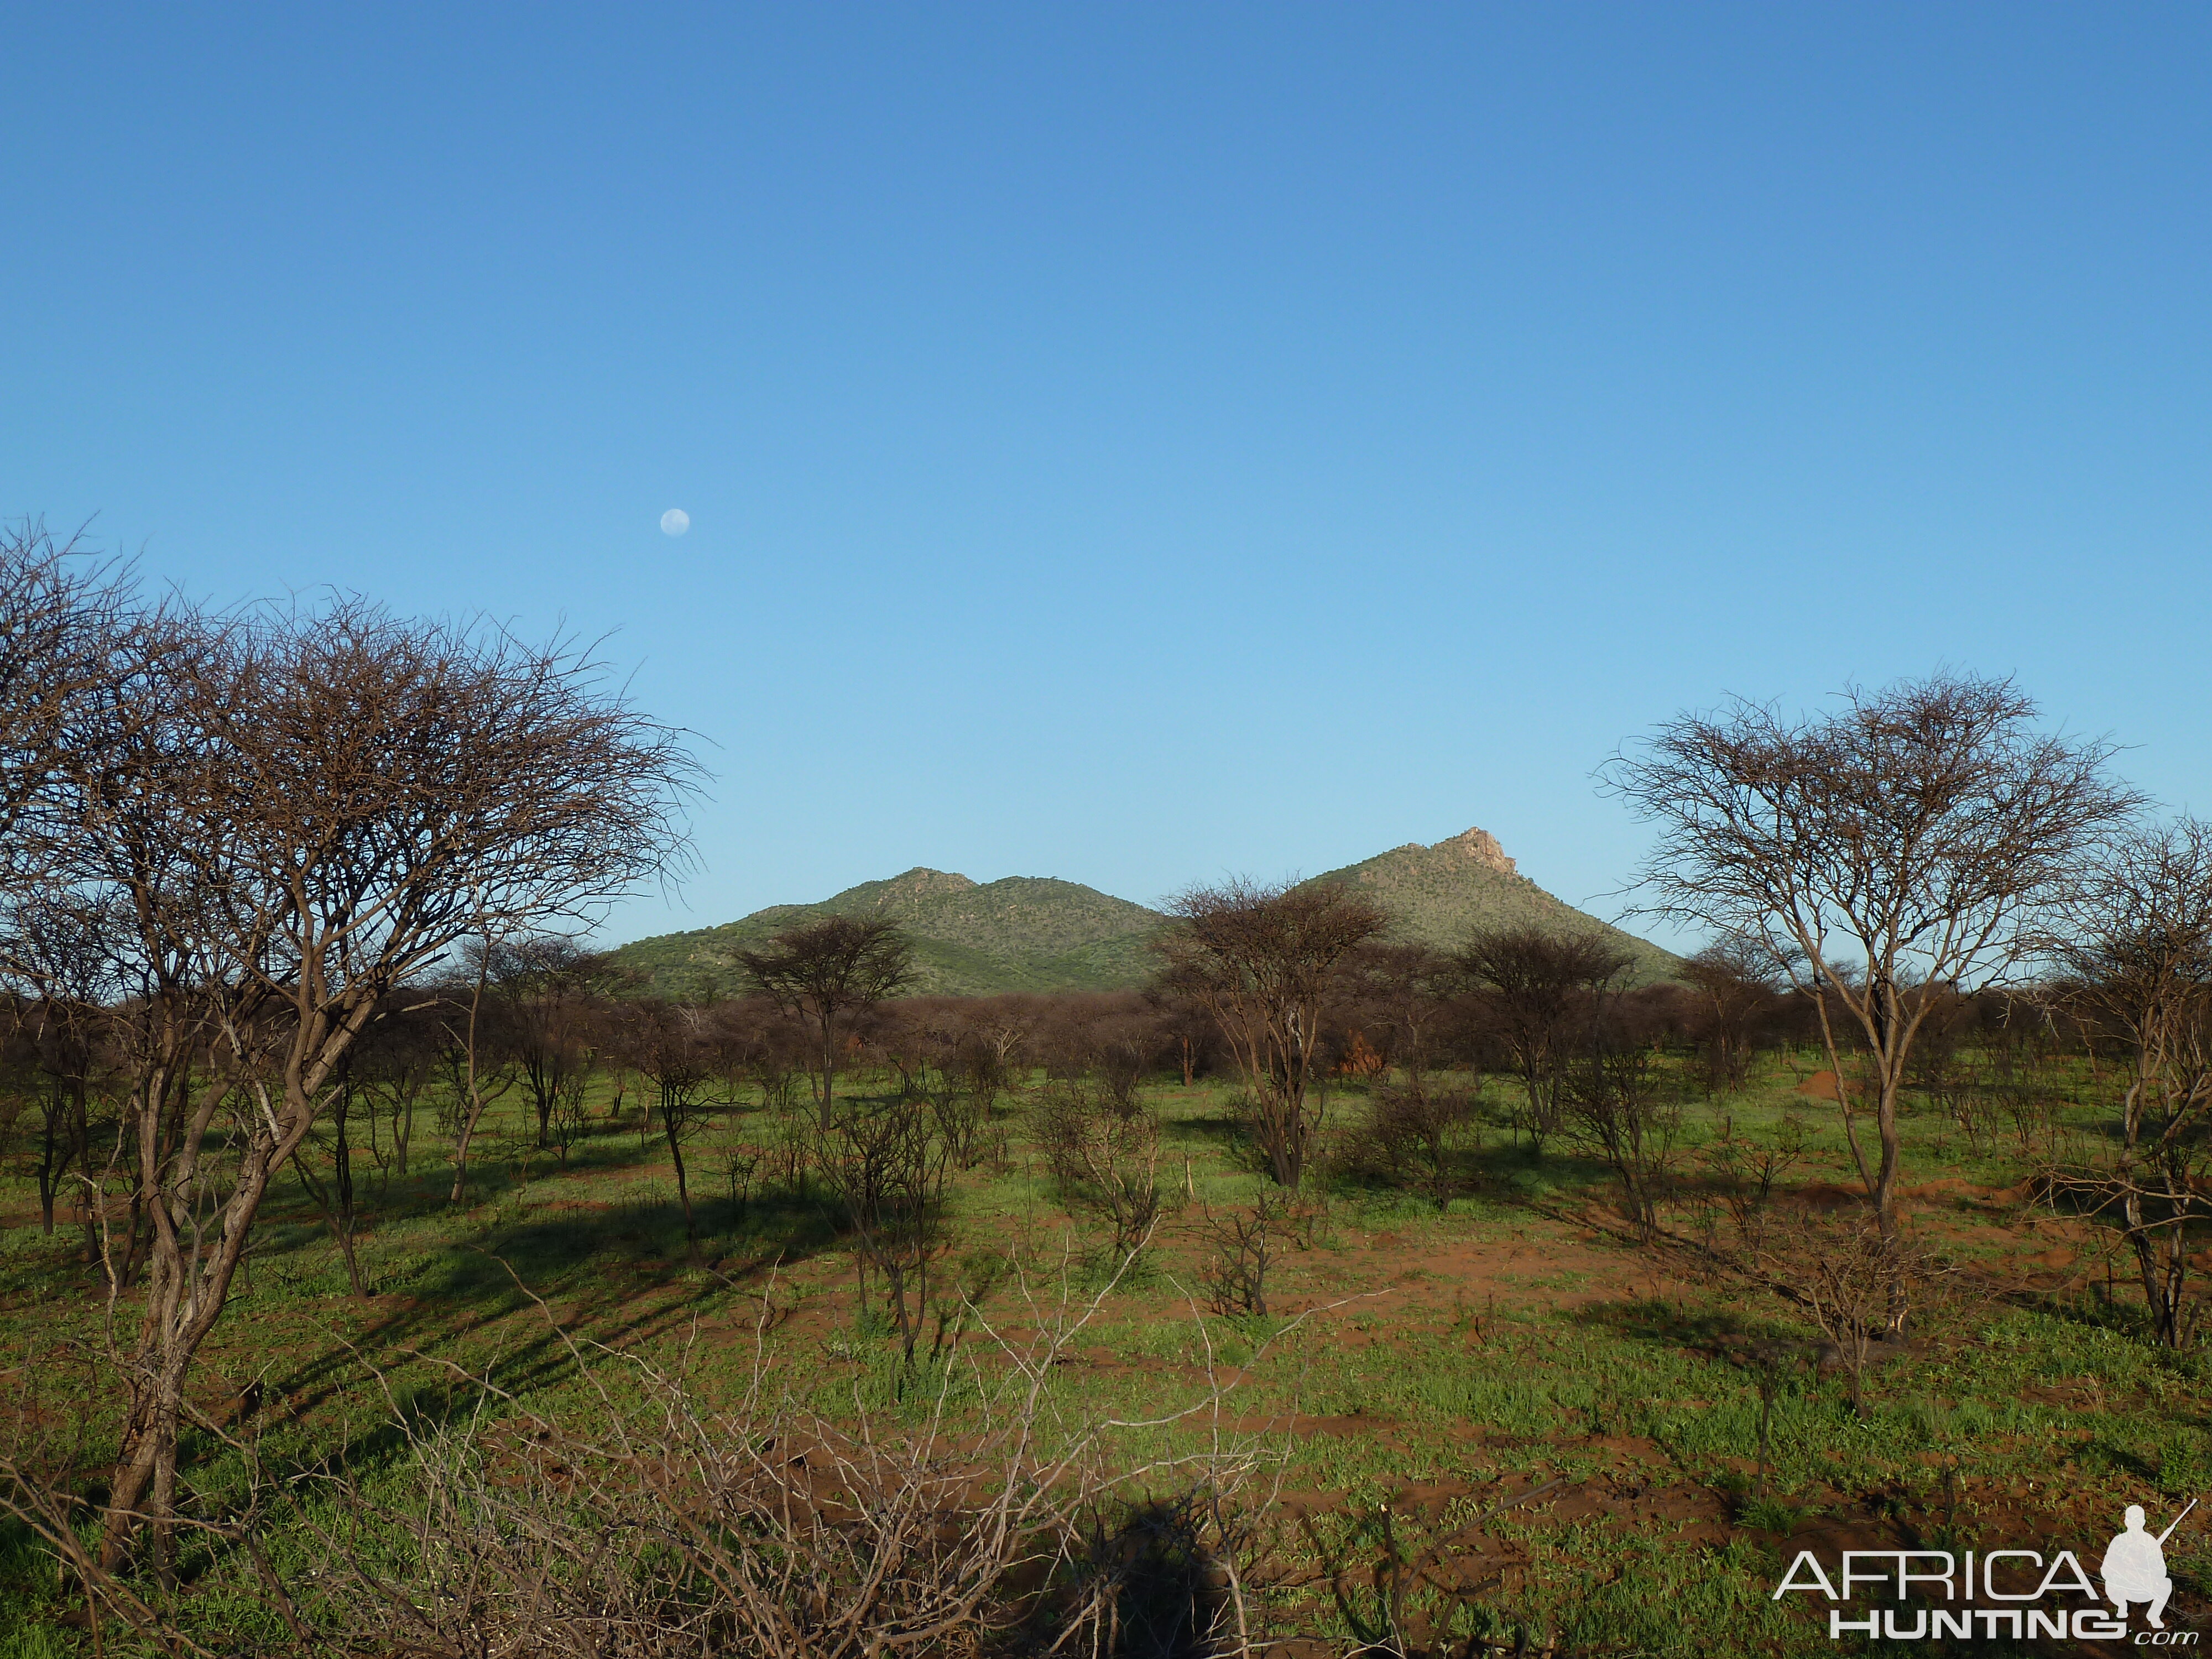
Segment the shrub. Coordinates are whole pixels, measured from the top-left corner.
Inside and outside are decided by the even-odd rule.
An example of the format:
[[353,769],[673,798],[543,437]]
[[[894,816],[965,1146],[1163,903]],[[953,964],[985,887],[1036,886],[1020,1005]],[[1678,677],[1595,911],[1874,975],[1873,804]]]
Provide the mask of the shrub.
[[1139,1093],[1106,1079],[1062,1079],[1045,1085],[1036,1099],[1033,1120],[1037,1143],[1064,1203],[1098,1218],[1110,1231],[1115,1255],[1123,1257],[1140,1248],[1157,1226],[1166,1204],[1158,1178],[1159,1121]]

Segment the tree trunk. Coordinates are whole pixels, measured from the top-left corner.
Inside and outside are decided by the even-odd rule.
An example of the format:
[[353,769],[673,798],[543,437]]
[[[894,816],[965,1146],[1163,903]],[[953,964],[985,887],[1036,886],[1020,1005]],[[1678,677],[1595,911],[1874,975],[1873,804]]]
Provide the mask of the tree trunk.
[[347,1270],[351,1295],[357,1300],[371,1299],[358,1263],[355,1238],[356,1219],[349,1136],[349,1088],[341,1088],[333,1111],[335,1134],[332,1180],[328,1189],[311,1174],[304,1159],[295,1158],[292,1167],[303,1188],[323,1213],[326,1226],[339,1249]]
[[392,1127],[395,1167],[398,1178],[404,1182],[408,1177],[408,1161],[415,1106],[415,1093],[410,1090],[395,1108]]
[[681,1148],[681,1134],[687,1112],[685,1105],[664,1085],[662,1090],[661,1114],[664,1133],[668,1145],[678,1185],[679,1197],[685,1220],[687,1249],[696,1249],[696,1240],[694,1211],[688,1190],[687,1171]]
[[477,1024],[491,957],[492,939],[486,934],[479,959],[477,981],[471,999],[466,1036],[466,1085],[468,1109],[458,1139],[455,1152],[455,1174],[448,1203],[459,1204],[464,1196],[470,1145],[486,1104],[477,1080]]
[[142,1522],[153,1522],[156,1570],[167,1572],[176,1474],[176,1445],[185,1382],[198,1350],[220,1316],[254,1216],[277,1164],[292,1152],[304,1130],[304,1115],[292,1113],[295,1130],[280,1143],[257,1131],[244,1146],[234,1191],[222,1206],[215,1248],[203,1257],[188,1244],[182,1230],[191,1222],[189,1194],[171,1189],[155,1158],[157,1110],[142,1110],[141,1153],[155,1171],[153,1200],[145,1206],[150,1224],[149,1284],[137,1348],[125,1372],[130,1403],[102,1530],[100,1565],[112,1572],[124,1566]]
[[62,1143],[62,1116],[64,1107],[58,1085],[52,1097],[46,1103],[43,1115],[40,1162],[37,1173],[43,1233],[49,1237],[53,1234],[55,1205],[61,1178],[67,1159]]
[[452,1204],[459,1204],[464,1197],[467,1170],[468,1155],[474,1133],[485,1104],[479,1097],[471,1099],[470,1110],[464,1121],[457,1141],[454,1156],[455,1174],[447,1200]]
[[1877,1115],[1880,1158],[1873,1195],[1879,1233],[1885,1244],[1894,1243],[1898,1233],[1893,1197],[1900,1165],[1900,1146],[1897,1107],[1901,1079],[1893,1072],[1882,1079]]
[[834,1080],[836,1064],[833,1024],[830,1017],[825,1016],[823,1021],[823,1056],[820,1091],[820,1129],[826,1133],[831,1129],[833,1119]]

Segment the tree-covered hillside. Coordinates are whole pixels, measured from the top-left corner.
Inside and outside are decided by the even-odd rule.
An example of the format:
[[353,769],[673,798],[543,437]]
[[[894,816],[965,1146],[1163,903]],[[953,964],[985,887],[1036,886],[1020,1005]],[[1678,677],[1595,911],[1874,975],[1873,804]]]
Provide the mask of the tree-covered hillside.
[[[1129,988],[1145,984],[1153,968],[1146,941],[1167,920],[1159,912],[1079,884],[1047,878],[1013,877],[982,884],[956,873],[917,867],[895,878],[861,884],[817,903],[774,906],[723,926],[646,939],[620,948],[616,959],[654,994],[694,1000],[737,994],[743,987],[738,955],[785,929],[826,916],[884,917],[896,922],[915,948],[916,993],[939,994]],[[1639,982],[1671,977],[1677,958],[1583,914],[1519,875],[1491,836],[1472,830],[1431,847],[1410,844],[1314,879],[1343,881],[1369,894],[1393,919],[1393,934],[1449,949],[1478,927],[1528,926],[1596,932],[1632,954]]]
[[1430,847],[1412,843],[1314,878],[1342,882],[1365,894],[1393,918],[1393,935],[1449,950],[1478,928],[1522,927],[1595,933],[1632,955],[1633,982],[1646,983],[1672,978],[1680,959],[1659,946],[1615,928],[1574,908],[1520,874],[1493,837],[1478,828]]
[[737,994],[743,987],[738,951],[756,947],[779,931],[832,915],[887,918],[896,922],[915,946],[917,994],[980,994],[1006,991],[1121,988],[1143,983],[1151,970],[1145,939],[1165,920],[1158,913],[1080,884],[1051,878],[1016,877],[980,884],[962,875],[918,867],[896,878],[859,884],[817,904],[774,906],[720,927],[647,939],[620,948],[616,959],[658,994],[693,999]]

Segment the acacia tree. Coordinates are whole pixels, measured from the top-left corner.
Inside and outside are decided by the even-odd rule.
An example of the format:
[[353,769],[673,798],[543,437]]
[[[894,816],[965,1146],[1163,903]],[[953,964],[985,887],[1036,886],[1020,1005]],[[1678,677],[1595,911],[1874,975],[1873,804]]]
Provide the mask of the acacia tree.
[[546,1146],[556,1105],[574,1091],[593,1061],[591,991],[604,972],[604,957],[584,950],[571,938],[559,934],[542,934],[494,944],[488,955],[489,983],[508,1005],[514,1052],[537,1120],[538,1146]]
[[1762,1024],[1771,1018],[1780,998],[1778,970],[1756,942],[1738,939],[1720,941],[1700,951],[1682,963],[1678,974],[1697,995],[1699,1010],[1708,1091],[1736,1091],[1747,1085],[1753,1052]]
[[1319,1121],[1306,1099],[1325,1005],[1340,992],[1340,968],[1349,956],[1387,925],[1382,910],[1353,890],[1334,883],[1264,884],[1234,878],[1220,886],[1192,888],[1171,901],[1168,909],[1179,923],[1156,939],[1164,987],[1205,1007],[1221,1030],[1245,1082],[1249,1128],[1273,1178],[1285,1188],[1299,1185]]
[[840,916],[777,933],[763,951],[738,953],[751,988],[771,1000],[782,1012],[805,1023],[812,1040],[812,1074],[823,1131],[831,1127],[839,1048],[854,1016],[889,998],[912,981],[912,950],[887,919],[863,921]]
[[1562,1122],[1565,1071],[1578,1023],[1586,1035],[1593,1030],[1605,989],[1633,963],[1626,952],[1593,933],[1519,927],[1478,931],[1456,954],[1457,963],[1480,992],[1484,1008],[1522,1079],[1529,1099],[1526,1124],[1535,1153],[1540,1157],[1545,1139]]
[[117,1346],[127,1406],[102,1533],[102,1563],[119,1565],[150,1518],[155,1568],[166,1571],[177,1483],[179,1424],[194,1357],[221,1316],[254,1220],[273,1178],[304,1141],[380,998],[464,939],[596,915],[594,904],[666,872],[683,841],[677,811],[693,770],[676,737],[612,695],[595,659],[563,643],[533,647],[484,625],[404,620],[362,600],[341,598],[321,610],[209,614],[177,601],[150,606],[92,604],[102,629],[104,673],[74,693],[30,798],[39,830],[40,867],[11,884],[18,911],[110,909],[125,920],[112,937],[114,976],[125,993],[125,1158],[148,1225],[148,1280],[137,1333]]
[[[0,527],[0,901],[46,887],[55,831],[50,793],[64,763],[70,726],[82,702],[106,684],[112,672],[110,647],[132,595],[127,572],[106,571],[88,562],[77,538],[58,539],[40,520],[28,519]],[[23,969],[21,962],[0,957],[0,968]]]
[[1408,1087],[1419,1092],[1433,1039],[1433,1028],[1444,1013],[1457,976],[1457,965],[1446,954],[1419,942],[1370,943],[1358,952],[1354,964],[1364,1013],[1384,1033],[1386,1059],[1403,1066]]
[[2212,1112],[2212,824],[2191,818],[2119,837],[2097,861],[2069,915],[2070,927],[2059,957],[2074,979],[2069,994],[2116,1030],[2128,1046],[2130,1064],[2123,1098],[2120,1145],[2109,1168],[2055,1171],[2061,1184],[2103,1209],[2117,1209],[2141,1276],[2155,1340],[2169,1348],[2184,1346],[2187,1224],[2207,1215],[2204,1129]]
[[714,1061],[696,1009],[653,1000],[641,1003],[629,1012],[625,1058],[655,1089],[664,1137],[671,1155],[685,1221],[687,1247],[696,1248],[696,1231],[683,1146],[703,1127],[713,1108],[706,1095]]
[[[1715,714],[1679,714],[1634,751],[1620,752],[1601,774],[1606,787],[1657,827],[1657,841],[1642,873],[1650,914],[1755,942],[1814,1000],[1849,1143],[1885,1239],[1893,1237],[1899,1159],[1898,1101],[1915,1039],[1929,1012],[1954,990],[1983,989],[2039,952],[2048,936],[2040,925],[2067,892],[2080,854],[2136,811],[2139,798],[2106,776],[2113,744],[2037,733],[2037,707],[2008,681],[1944,673],[1875,690],[1851,688],[1833,712],[1788,720],[1770,706],[1735,698]],[[1845,1073],[1838,1022],[1854,1028],[1867,1048],[1863,1077]],[[1870,1106],[1879,1136],[1879,1162],[1869,1164],[1857,1125]]]

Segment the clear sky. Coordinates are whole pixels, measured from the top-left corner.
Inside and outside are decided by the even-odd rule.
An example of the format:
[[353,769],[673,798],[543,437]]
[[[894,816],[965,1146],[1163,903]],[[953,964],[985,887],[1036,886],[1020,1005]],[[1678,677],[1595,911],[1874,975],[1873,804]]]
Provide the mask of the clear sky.
[[1222,872],[1308,873],[1480,823],[1558,894],[1611,915],[1644,838],[1589,775],[1621,739],[1730,690],[1792,702],[1944,665],[2014,675],[2069,728],[2120,737],[2130,775],[2171,805],[2212,808],[2204,688],[2212,468],[2212,10],[2201,6],[1176,5],[105,7],[17,3],[1,33],[0,505],[141,555],[147,574],[220,600],[337,585],[423,610],[603,633],[648,708],[696,731],[715,782],[696,817],[702,869],[677,900],[625,906],[608,938],[708,924],[923,864],[974,875],[1057,874],[1145,902]]

